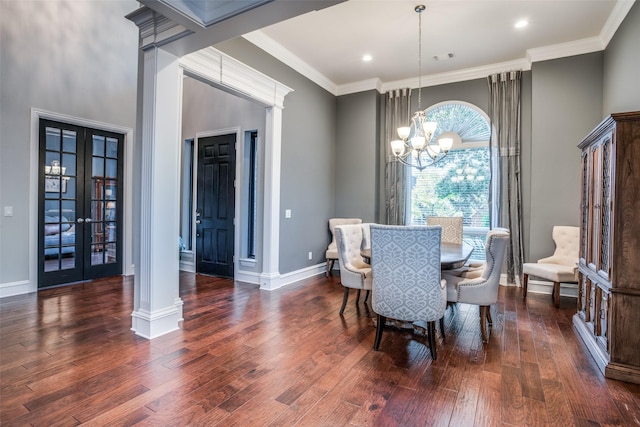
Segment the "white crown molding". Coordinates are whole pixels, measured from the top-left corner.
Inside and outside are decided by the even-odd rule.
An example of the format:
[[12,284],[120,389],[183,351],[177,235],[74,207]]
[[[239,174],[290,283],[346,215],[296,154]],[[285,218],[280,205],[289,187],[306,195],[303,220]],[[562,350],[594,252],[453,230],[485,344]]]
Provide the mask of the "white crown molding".
[[617,0],[614,7],[601,31],[600,36],[604,50],[608,44],[634,4],[636,0]]
[[383,84],[380,79],[376,78],[336,86],[336,90],[334,95],[339,96],[344,95],[371,90],[376,90],[381,93]]
[[589,53],[603,50],[605,48],[599,35],[591,38],[582,39],[569,42],[552,45],[539,48],[527,49],[527,57],[531,63],[555,59],[577,55]]
[[300,58],[261,31],[259,30],[241,36],[258,47],[309,79],[334,95],[337,93],[336,84]]
[[[614,7],[601,31],[600,35],[588,38],[537,48],[528,49],[525,57],[516,60],[442,73],[422,76],[420,80],[423,87],[453,83],[483,78],[496,73],[514,70],[526,71],[531,69],[532,63],[600,51],[605,49],[636,0],[617,0]],[[418,88],[418,78],[413,78],[387,82],[382,82],[377,78],[337,85],[328,78],[261,31],[257,30],[242,36],[247,40],[336,96],[345,95],[370,90],[377,90],[381,93],[394,89],[407,87],[412,88]]]
[[[422,87],[427,87],[484,78],[492,74],[514,70],[530,70],[531,64],[527,59],[521,59],[492,64],[449,72],[421,76],[420,78]],[[401,88],[418,88],[418,77],[413,78],[383,83],[381,88],[383,93],[389,90]]]

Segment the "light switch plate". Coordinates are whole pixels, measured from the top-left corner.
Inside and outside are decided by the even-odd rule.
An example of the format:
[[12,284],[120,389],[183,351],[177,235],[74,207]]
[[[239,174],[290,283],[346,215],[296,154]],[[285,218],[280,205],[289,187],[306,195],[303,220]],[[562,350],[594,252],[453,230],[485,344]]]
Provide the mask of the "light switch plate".
[[290,209],[286,209],[285,212],[285,218],[291,218],[291,211]]
[[4,216],[7,217],[12,217],[13,215],[13,207],[11,206],[5,206],[4,209]]

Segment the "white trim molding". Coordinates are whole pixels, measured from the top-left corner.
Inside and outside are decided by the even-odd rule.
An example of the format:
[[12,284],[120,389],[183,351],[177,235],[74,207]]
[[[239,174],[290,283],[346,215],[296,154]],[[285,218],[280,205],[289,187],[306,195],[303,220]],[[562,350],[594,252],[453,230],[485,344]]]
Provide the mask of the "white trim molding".
[[258,102],[263,105],[284,108],[284,98],[292,89],[212,47],[209,47],[182,57],[179,62],[186,73],[209,82],[217,84],[237,94]]
[[32,289],[32,284],[30,280],[23,280],[21,281],[12,282],[4,283],[0,284],[0,298],[8,297],[10,296],[21,295],[33,292],[37,289]]

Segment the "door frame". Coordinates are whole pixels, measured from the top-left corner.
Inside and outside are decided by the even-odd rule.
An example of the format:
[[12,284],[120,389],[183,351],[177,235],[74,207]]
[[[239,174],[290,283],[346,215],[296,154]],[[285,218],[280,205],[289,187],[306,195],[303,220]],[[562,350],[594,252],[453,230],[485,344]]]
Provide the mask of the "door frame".
[[244,154],[244,144],[241,143],[241,139],[242,131],[240,126],[232,127],[200,132],[195,133],[193,149],[194,151],[194,157],[192,175],[193,173],[192,198],[191,237],[194,265],[194,271],[196,271],[196,261],[197,257],[196,248],[196,226],[197,192],[197,183],[198,177],[197,173],[198,165],[199,139],[207,137],[234,134],[236,135],[235,152],[235,163],[234,210],[234,249],[233,260],[234,280],[237,274],[239,260],[240,230],[238,218],[238,214],[241,208],[241,190],[242,186],[241,181],[242,174],[245,167],[244,162],[238,160],[243,158]]
[[127,275],[134,274],[133,253],[132,249],[133,235],[133,178],[133,141],[134,129],[130,128],[62,114],[31,107],[30,130],[30,150],[29,183],[30,194],[29,201],[29,281],[21,286],[23,293],[34,292],[38,291],[38,193],[39,137],[39,119],[46,119],[74,125],[117,133],[124,134],[123,171],[123,223],[122,274]]

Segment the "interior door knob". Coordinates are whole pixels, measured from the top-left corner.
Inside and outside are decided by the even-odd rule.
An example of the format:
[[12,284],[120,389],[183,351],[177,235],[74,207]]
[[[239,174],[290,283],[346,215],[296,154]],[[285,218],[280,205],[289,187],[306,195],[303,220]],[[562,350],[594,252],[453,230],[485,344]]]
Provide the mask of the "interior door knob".
[[195,222],[196,224],[200,224],[201,222],[198,218]]

